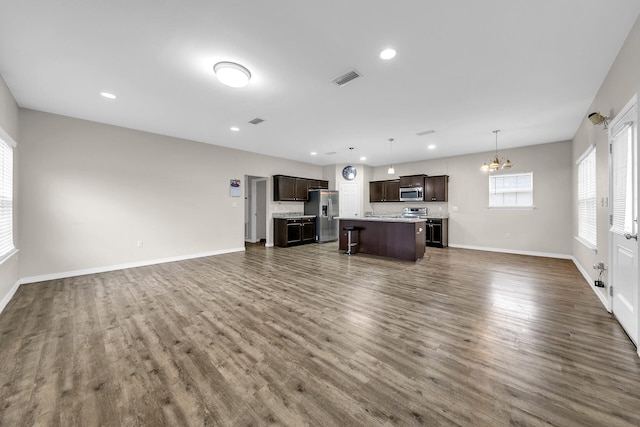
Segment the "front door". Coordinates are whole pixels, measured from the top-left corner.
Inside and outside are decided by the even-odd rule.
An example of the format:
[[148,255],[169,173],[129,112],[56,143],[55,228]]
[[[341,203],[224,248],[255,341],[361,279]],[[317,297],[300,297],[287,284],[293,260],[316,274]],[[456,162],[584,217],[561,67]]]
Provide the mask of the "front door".
[[638,161],[637,140],[637,111],[636,98],[635,96],[610,125],[609,133],[610,155],[610,249],[611,257],[610,278],[612,311],[633,342],[638,346],[639,317],[638,312],[639,304],[638,281],[639,272],[638,259],[638,182],[637,165]]

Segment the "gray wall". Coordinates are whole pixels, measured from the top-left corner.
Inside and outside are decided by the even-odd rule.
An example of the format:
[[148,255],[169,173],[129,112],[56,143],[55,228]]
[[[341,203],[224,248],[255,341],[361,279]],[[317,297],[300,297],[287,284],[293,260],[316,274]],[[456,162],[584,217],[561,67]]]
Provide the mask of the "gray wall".
[[[319,179],[323,176],[321,167],[185,140],[30,110],[20,110],[19,128],[21,136],[19,224],[20,277],[28,281],[145,262],[240,250],[244,249],[244,198],[230,198],[229,189],[230,178],[244,180],[245,175],[268,177],[280,173]],[[299,208],[300,203],[285,205],[270,202],[268,216],[273,212]],[[270,184],[268,198],[272,199]],[[144,242],[142,247],[137,246],[138,241]]]
[[[493,153],[483,153],[394,165],[397,176],[418,174],[439,175],[449,175],[449,203],[374,203],[370,205],[374,212],[399,212],[404,206],[422,206],[437,214],[449,212],[449,244],[452,246],[571,258],[572,203],[571,142],[559,142],[503,151],[498,152],[506,156],[514,163],[514,167],[505,173],[518,173],[533,172],[534,182],[534,210],[488,210],[489,190],[488,175],[480,171],[480,166]],[[386,166],[374,169],[374,180],[390,179]]]
[[[640,26],[640,18],[635,24],[604,81],[589,108],[585,113],[585,119],[577,131],[573,141],[572,159],[574,187],[577,187],[577,167],[575,163],[590,145],[596,145],[597,165],[597,196],[598,200],[609,197],[608,157],[608,136],[602,125],[594,126],[586,117],[591,112],[598,111],[602,114],[611,117],[615,117],[631,98],[636,93],[640,91]],[[608,263],[609,255],[608,230],[608,208],[599,203],[597,213],[597,252],[592,251],[577,241],[572,242],[574,256],[583,274],[590,277],[589,281],[596,293],[608,308],[610,303],[608,294],[605,289],[593,287],[593,282],[597,275],[597,271],[592,269],[593,264],[600,261]],[[573,236],[577,235],[577,202],[574,199],[572,212],[575,220],[573,226]]]
[[[18,107],[15,100],[10,92],[1,76],[0,77],[0,126],[15,142],[19,142],[18,133]],[[18,266],[19,260],[19,254],[15,254],[0,264],[0,312],[10,298],[12,290],[16,289],[19,278]],[[19,183],[17,180],[14,184],[14,241],[17,245],[17,226],[19,219],[15,213],[17,213],[16,205]],[[14,169],[14,176],[18,168],[17,161],[20,155],[18,146],[15,151]]]

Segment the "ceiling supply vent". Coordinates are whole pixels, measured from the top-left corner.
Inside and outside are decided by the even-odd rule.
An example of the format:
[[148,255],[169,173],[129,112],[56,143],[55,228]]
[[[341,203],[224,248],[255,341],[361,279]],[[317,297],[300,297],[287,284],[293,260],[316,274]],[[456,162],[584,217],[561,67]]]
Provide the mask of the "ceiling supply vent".
[[428,130],[419,132],[416,133],[417,136],[422,136],[431,134],[435,133],[435,130],[431,129],[432,130]]
[[323,153],[326,155],[334,155],[338,153],[334,151],[330,152]]
[[260,118],[254,118],[254,119],[248,122],[249,123],[256,125],[261,123],[265,121],[264,120]]
[[352,81],[357,78],[361,77],[361,73],[360,75],[356,70],[352,70],[336,77],[332,80],[332,83],[336,84],[337,86],[341,87]]

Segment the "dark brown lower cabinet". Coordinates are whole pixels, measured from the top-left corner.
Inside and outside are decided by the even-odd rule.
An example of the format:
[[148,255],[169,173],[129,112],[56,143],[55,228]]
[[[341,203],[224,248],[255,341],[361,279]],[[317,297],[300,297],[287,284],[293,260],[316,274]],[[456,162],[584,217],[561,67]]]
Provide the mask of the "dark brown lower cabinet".
[[315,217],[309,218],[274,218],[274,245],[277,246],[284,247],[315,242]]
[[444,218],[440,219],[426,219],[426,246],[443,248],[448,246],[448,219]]

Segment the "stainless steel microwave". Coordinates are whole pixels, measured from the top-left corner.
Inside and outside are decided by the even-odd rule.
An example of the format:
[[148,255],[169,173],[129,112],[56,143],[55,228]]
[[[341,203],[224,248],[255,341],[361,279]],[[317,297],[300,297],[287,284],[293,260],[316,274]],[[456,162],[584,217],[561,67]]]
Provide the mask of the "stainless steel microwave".
[[410,188],[400,188],[400,201],[424,201],[424,191],[422,187],[414,187]]

